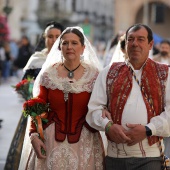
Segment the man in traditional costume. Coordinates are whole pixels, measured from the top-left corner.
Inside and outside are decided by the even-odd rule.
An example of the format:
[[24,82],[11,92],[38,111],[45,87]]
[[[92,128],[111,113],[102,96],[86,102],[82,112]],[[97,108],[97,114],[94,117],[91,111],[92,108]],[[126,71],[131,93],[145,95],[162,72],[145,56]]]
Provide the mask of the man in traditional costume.
[[[170,136],[170,70],[166,64],[160,64],[155,62],[148,57],[153,44],[153,38],[152,31],[148,26],[141,24],[136,24],[127,29],[126,34],[126,54],[129,58],[124,62],[114,62],[111,66],[107,66],[99,75],[95,83],[91,97],[88,106],[89,110],[86,119],[90,126],[98,130],[105,131],[108,139],[108,146],[106,160],[106,170],[113,170],[161,170],[162,158],[161,154],[164,148],[162,137]],[[111,114],[111,119],[108,120],[109,116],[103,118],[102,113],[103,108],[107,108],[109,113]]]

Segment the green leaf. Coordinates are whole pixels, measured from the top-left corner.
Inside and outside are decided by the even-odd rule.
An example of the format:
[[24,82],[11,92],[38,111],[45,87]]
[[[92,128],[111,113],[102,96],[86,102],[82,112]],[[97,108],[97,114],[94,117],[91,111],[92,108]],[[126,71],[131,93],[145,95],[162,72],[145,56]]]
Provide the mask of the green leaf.
[[36,117],[38,115],[34,112],[31,112],[31,116]]
[[45,123],[49,122],[48,121],[48,119],[41,118],[43,119],[41,120]]

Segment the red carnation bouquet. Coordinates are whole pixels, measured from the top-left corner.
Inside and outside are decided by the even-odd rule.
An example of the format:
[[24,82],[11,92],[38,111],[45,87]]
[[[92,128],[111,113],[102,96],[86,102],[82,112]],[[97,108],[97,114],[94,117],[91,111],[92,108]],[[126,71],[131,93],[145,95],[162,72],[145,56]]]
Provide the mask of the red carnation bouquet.
[[11,87],[15,88],[15,90],[18,94],[22,96],[23,99],[24,97],[24,100],[28,100],[33,97],[32,94],[33,85],[34,81],[33,78],[28,77],[27,79],[24,79],[14,86]]
[[[49,109],[50,111],[49,104],[50,103],[46,103],[43,99],[39,98],[32,98],[29,100],[25,101],[23,105],[23,109],[22,113],[23,113],[25,117],[31,116],[31,117],[33,120],[36,126],[37,130],[37,131],[39,134],[40,139],[43,141],[44,141],[44,138],[42,125],[43,123],[47,123],[48,121],[47,117],[48,115]],[[45,152],[46,151],[42,150],[42,153],[45,154]]]

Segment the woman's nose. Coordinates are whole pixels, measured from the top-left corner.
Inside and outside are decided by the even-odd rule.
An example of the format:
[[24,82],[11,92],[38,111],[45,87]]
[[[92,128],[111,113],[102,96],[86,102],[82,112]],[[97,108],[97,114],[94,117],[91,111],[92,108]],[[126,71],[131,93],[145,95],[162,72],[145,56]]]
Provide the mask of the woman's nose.
[[53,40],[54,43],[57,39],[56,37],[53,37],[52,41]]
[[68,46],[66,47],[71,48],[72,47],[71,43],[68,43]]

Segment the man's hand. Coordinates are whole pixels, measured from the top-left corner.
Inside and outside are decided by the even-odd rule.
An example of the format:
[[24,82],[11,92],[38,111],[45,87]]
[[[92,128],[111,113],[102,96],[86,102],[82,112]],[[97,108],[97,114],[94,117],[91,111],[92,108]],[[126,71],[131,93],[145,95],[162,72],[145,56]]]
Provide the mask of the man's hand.
[[131,141],[130,137],[126,136],[125,132],[128,130],[125,130],[122,126],[117,124],[113,124],[108,131],[107,134],[109,136],[110,140],[116,143],[117,144],[122,143],[126,143]]
[[128,141],[127,140],[127,145],[130,146],[134,145],[140,142],[147,137],[146,135],[146,131],[145,126],[138,124],[127,124],[127,127],[130,128],[129,130],[125,132],[126,136],[127,136],[132,140]]
[[34,149],[37,156],[37,158],[42,159],[46,158],[46,156],[42,154],[41,149],[43,148],[46,152],[46,147],[44,143],[37,137],[34,137],[36,138],[32,140],[32,145]]

